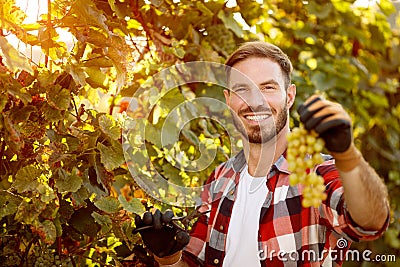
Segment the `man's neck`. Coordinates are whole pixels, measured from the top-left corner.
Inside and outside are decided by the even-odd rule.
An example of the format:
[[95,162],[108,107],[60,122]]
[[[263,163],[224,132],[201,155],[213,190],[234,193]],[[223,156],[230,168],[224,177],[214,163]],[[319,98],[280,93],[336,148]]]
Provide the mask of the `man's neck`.
[[272,166],[284,152],[286,150],[287,144],[286,136],[289,132],[289,128],[290,127],[286,126],[278,133],[274,139],[268,142],[261,144],[249,143],[245,143],[244,150],[248,167],[249,174],[255,177],[265,177],[269,172]]

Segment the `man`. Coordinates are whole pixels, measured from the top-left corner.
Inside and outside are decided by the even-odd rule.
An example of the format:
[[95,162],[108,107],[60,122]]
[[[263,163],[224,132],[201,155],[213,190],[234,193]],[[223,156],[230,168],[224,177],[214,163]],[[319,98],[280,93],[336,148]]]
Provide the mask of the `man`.
[[171,212],[161,214],[158,210],[152,214],[147,213],[143,219],[137,218],[137,226],[149,225],[146,230],[140,231],[144,242],[155,254],[155,258],[161,265],[176,266],[341,266],[351,241],[371,240],[379,237],[387,227],[389,219],[389,211],[386,188],[376,173],[368,164],[354,145],[352,138],[351,119],[341,106],[316,96],[312,97],[299,107],[300,119],[308,130],[315,130],[322,137],[331,156],[325,156],[326,161],[313,169],[325,179],[327,199],[317,208],[305,208],[301,206],[303,186],[289,186],[288,164],[285,158],[287,146],[286,136],[290,132],[288,111],[293,104],[297,89],[291,81],[292,64],[286,55],[276,46],[263,42],[250,42],[243,45],[228,58],[227,64],[229,90],[224,91],[226,101],[234,117],[235,125],[241,134],[244,146],[241,152],[218,167],[211,175],[202,196],[203,204],[198,211],[205,213],[195,224],[189,238],[182,231],[170,226]]

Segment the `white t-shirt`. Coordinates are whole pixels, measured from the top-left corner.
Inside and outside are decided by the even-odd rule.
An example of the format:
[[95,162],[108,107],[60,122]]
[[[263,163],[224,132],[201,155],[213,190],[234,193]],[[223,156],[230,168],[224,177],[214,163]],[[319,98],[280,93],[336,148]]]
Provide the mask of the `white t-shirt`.
[[260,262],[258,248],[258,237],[259,223],[261,208],[269,191],[266,185],[266,177],[253,177],[248,173],[248,169],[247,165],[241,174],[236,199],[233,206],[232,212],[227,235],[226,248],[226,252],[223,264],[223,267],[260,267]]

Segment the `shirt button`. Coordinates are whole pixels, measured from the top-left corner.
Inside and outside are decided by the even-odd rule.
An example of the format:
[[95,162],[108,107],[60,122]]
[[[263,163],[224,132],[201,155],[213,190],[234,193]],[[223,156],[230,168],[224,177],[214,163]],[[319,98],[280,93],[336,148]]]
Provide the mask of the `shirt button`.
[[222,225],[218,228],[222,231],[224,228],[224,226]]
[[215,258],[213,262],[215,263],[213,264],[218,264],[219,262],[220,261],[216,258],[216,260]]

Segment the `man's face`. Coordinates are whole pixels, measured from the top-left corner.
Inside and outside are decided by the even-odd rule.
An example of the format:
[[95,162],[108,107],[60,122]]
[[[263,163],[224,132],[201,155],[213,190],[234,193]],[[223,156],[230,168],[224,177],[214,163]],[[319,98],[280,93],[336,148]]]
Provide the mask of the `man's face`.
[[295,86],[291,85],[285,91],[284,78],[280,66],[276,63],[266,58],[258,58],[254,57],[239,62],[234,65],[231,72],[229,80],[229,87],[230,91],[226,90],[224,92],[227,104],[231,109],[234,119],[234,124],[243,137],[251,143],[264,143],[271,140],[287,125],[288,115],[288,110],[293,103],[295,94]]

